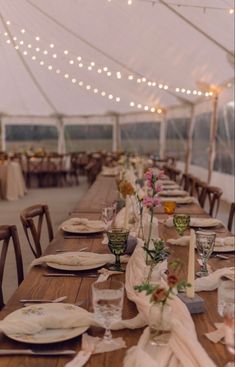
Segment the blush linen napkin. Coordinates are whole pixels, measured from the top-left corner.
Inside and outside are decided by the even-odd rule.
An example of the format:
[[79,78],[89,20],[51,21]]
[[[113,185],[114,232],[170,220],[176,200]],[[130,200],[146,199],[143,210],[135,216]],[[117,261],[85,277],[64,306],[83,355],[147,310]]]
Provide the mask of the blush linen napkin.
[[[190,226],[195,227],[209,227],[223,225],[223,222],[215,218],[202,218],[190,217]],[[159,221],[160,222],[169,228],[174,226],[172,217],[168,217],[167,219]]]
[[181,197],[177,196],[175,196],[167,197],[161,196],[161,200],[162,202],[167,201],[173,201],[177,203],[178,204],[191,204],[195,202],[195,198],[190,196]]
[[[108,263],[115,263],[115,256],[111,254],[103,254],[88,252],[82,251],[84,252],[70,252],[58,254],[50,255],[43,256],[39,258],[33,260],[30,266],[30,268],[37,265],[42,265],[46,263],[52,263],[61,265],[80,266],[87,266]],[[127,262],[129,257],[125,255],[121,257],[121,262]]]
[[[162,357],[161,364],[154,358],[147,353],[143,345],[146,344],[148,331],[145,330],[138,344],[130,349],[128,352],[124,362],[124,367],[144,367],[147,365],[153,367],[215,367],[215,365],[197,339],[195,328],[190,314],[185,306],[178,297],[174,297],[170,302],[173,310],[172,333],[169,343],[169,347],[162,350],[161,355]],[[126,271],[126,289],[128,298],[134,302],[135,302],[141,318],[147,324],[148,322],[150,305],[150,296],[146,296],[143,292],[139,293],[134,290],[134,286],[142,283],[145,275],[145,269],[146,267],[144,258],[141,254],[143,243],[140,239],[136,248],[128,263]]]
[[184,190],[175,189],[171,189],[169,190],[165,189],[158,194],[161,196],[171,196],[169,197],[176,196],[180,196],[184,197],[188,195],[188,192]]
[[[215,247],[219,247],[220,248],[225,247],[226,250],[226,246],[234,246],[234,251],[235,249],[235,237],[233,236],[229,236],[224,238],[220,237],[216,238],[215,243]],[[191,236],[182,236],[182,237],[175,239],[167,239],[167,243],[170,244],[174,245],[185,246],[189,245],[190,237]]]

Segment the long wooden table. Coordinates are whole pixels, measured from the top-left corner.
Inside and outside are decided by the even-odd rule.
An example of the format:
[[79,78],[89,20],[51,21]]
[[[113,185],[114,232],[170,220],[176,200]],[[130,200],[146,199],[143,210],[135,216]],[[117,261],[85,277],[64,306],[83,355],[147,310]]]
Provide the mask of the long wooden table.
[[[22,298],[54,298],[66,295],[68,296],[66,303],[75,303],[80,300],[84,300],[83,307],[92,312],[91,295],[91,284],[96,280],[91,278],[48,278],[43,276],[44,271],[49,271],[53,273],[53,270],[47,269],[40,267],[34,267],[26,276],[24,281],[11,298],[4,309],[0,313],[1,320],[8,314],[22,306],[19,300]],[[214,322],[222,321],[217,312],[217,291],[211,292],[201,292],[200,295],[205,301],[206,308],[203,314],[194,315],[193,318],[199,340],[210,356],[218,367],[224,366],[227,361],[231,359],[223,344],[213,344],[206,338],[204,334],[214,329]],[[99,176],[97,180],[84,197],[81,202],[81,211],[79,211],[80,204],[77,205],[75,209],[71,214],[73,216],[87,217],[89,219],[96,219],[100,218],[100,210],[104,201],[112,201],[116,196],[115,182],[114,178]],[[53,254],[58,249],[78,250],[85,246],[91,251],[99,253],[103,253],[108,252],[108,248],[101,244],[102,238],[98,236],[97,238],[77,239],[64,239],[63,234],[60,230],[54,239],[46,249],[45,254]],[[13,356],[9,357],[0,357],[0,366],[15,367],[63,367],[70,359],[70,357],[36,357]],[[122,349],[114,352],[97,355],[92,356],[86,367],[121,367],[125,355],[126,349]],[[113,332],[113,337],[123,336],[128,347],[136,345],[143,329],[132,330],[127,329]],[[61,349],[73,349],[79,351],[81,338],[80,336],[65,342],[48,345],[46,348]],[[0,348],[27,348],[28,345],[18,342],[12,340],[1,334],[0,339]],[[180,258],[186,265],[188,253],[188,249],[177,246],[171,246],[171,258]],[[135,305],[125,297],[123,316],[124,319],[130,318],[136,315],[137,311]],[[213,258],[209,261],[213,269],[232,265],[234,260],[232,253],[229,260],[220,260]],[[159,224],[160,236],[165,240],[176,237],[175,230]],[[91,327],[88,333],[94,336],[102,336],[104,331],[99,328]],[[218,236],[224,236],[228,234],[225,228],[217,228]],[[194,213],[200,212],[201,217],[207,217],[207,213],[202,213],[199,207]],[[114,279],[124,280],[124,274],[122,275],[116,275]],[[155,215],[160,218],[164,218],[166,214],[160,213]],[[185,212],[187,212],[187,206],[185,206]]]

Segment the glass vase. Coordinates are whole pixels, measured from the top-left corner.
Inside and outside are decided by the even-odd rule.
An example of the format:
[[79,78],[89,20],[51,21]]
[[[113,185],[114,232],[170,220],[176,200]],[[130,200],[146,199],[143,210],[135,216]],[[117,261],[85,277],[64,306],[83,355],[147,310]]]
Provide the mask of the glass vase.
[[149,341],[151,345],[161,346],[165,346],[168,345],[171,334],[171,328],[172,322],[171,324],[172,316],[172,309],[170,305],[166,303],[167,304],[157,303],[153,303],[150,308],[149,315],[149,321],[150,337]]

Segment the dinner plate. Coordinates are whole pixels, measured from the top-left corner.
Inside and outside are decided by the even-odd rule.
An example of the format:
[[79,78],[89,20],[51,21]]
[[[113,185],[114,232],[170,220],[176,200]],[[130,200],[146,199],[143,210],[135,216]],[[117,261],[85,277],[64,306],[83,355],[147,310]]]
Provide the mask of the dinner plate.
[[160,197],[160,199],[162,202],[167,201],[174,201],[178,204],[182,204],[186,205],[194,203],[194,198],[189,196],[183,197],[177,197],[174,196],[170,197]]
[[[64,232],[82,234],[87,234],[100,233],[104,231],[105,230],[104,225],[102,221],[90,221],[94,226],[94,228],[92,228],[92,225],[89,229],[89,221],[88,222],[87,221],[88,225],[84,224],[79,224],[79,218],[70,218],[70,219],[66,221],[61,224],[61,228]],[[93,223],[97,223],[97,228],[95,228],[95,224]],[[81,227],[86,227],[87,225],[87,228],[83,228]]]
[[46,263],[48,267],[59,270],[74,271],[82,271],[94,269],[104,266],[107,263],[105,262],[99,263],[91,265],[67,265],[52,263],[48,262],[50,263]]
[[224,245],[225,246],[215,246],[213,250],[213,252],[223,252],[221,253],[228,252],[234,252],[235,250],[235,245],[228,246]]
[[[31,334],[17,333],[5,333],[8,337],[14,340],[21,342],[35,344],[46,344],[59,342],[71,339],[80,335],[86,331],[90,326],[82,326],[69,329],[64,328],[56,329],[45,329],[38,333],[30,335]],[[68,313],[68,317],[74,311],[78,312],[79,308],[80,307],[69,304],[51,303],[44,303],[46,304],[35,305],[31,305],[17,310],[8,315],[4,320],[18,319],[22,319],[26,321],[38,315],[47,315],[49,316],[55,313]]]

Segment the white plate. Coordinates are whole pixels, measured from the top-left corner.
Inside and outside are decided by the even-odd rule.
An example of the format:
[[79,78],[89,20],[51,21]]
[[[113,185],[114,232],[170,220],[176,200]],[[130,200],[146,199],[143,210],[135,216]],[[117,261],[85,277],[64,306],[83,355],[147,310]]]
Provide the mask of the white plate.
[[235,251],[235,247],[234,245],[232,246],[228,246],[224,245],[226,246],[215,246],[213,252],[223,252],[221,253],[226,252],[231,252]]
[[175,197],[171,196],[173,197],[160,197],[160,198],[162,202],[167,201],[174,201],[178,204],[182,204],[186,205],[194,203],[194,198],[189,196],[183,197]]
[[[14,340],[21,342],[35,344],[46,344],[64,341],[79,336],[87,330],[89,326],[84,326],[68,329],[46,329],[36,334],[31,335],[27,334],[19,333],[5,333],[8,337]],[[61,312],[66,312],[71,315],[71,312],[76,311],[77,313],[80,307],[69,304],[51,303],[50,304],[46,303],[45,304],[35,305],[31,305],[17,310],[13,312],[5,318],[5,320],[9,319],[22,318],[26,320],[34,317],[35,313],[48,314],[48,315]]]
[[47,265],[48,266],[54,269],[60,270],[75,271],[79,271],[95,269],[105,265],[107,263],[103,262],[102,263],[98,263],[94,265],[83,265],[85,266],[79,265],[67,265],[52,263],[46,263]]
[[91,227],[87,229],[84,229],[78,228],[84,224],[78,224],[79,218],[72,218],[66,221],[61,224],[61,229],[66,232],[72,233],[83,234],[87,234],[100,233],[104,231],[105,229],[102,221],[90,221],[93,222],[97,222],[98,228],[93,228]]

